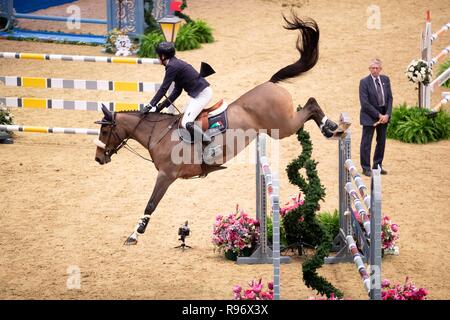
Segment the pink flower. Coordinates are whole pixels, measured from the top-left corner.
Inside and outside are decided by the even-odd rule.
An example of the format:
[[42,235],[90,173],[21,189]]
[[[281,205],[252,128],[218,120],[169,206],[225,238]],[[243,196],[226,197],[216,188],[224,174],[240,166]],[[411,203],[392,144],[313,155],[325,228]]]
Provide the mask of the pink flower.
[[259,281],[253,280],[248,283],[248,286],[252,289],[245,289],[243,297],[238,288],[241,290],[243,289],[237,285],[233,287],[234,297],[235,300],[273,300],[273,292],[271,288],[273,288],[273,282],[268,283],[269,291],[263,291],[263,286],[262,279],[259,279]]
[[262,288],[262,284],[260,283],[256,284],[255,283],[252,287],[252,289],[255,294],[259,294],[261,292]]
[[238,295],[242,290],[241,286],[237,285],[236,284],[233,288],[233,292],[237,293]]
[[410,282],[408,277],[406,277],[405,283],[402,287],[399,283],[392,287],[388,280],[384,280],[382,284],[383,291],[382,292],[382,300],[424,300],[426,295],[428,295],[428,291],[424,288],[417,289],[417,288],[414,284]]
[[246,290],[245,293],[245,298],[248,300],[255,300],[256,296],[256,294],[251,290]]
[[382,282],[381,286],[383,287],[381,288],[386,288],[390,286],[390,280],[386,279],[385,278]]
[[392,223],[391,228],[393,232],[397,232],[398,230],[398,225],[397,224],[393,224]]
[[268,284],[268,286],[269,290],[273,290],[273,281],[269,281]]

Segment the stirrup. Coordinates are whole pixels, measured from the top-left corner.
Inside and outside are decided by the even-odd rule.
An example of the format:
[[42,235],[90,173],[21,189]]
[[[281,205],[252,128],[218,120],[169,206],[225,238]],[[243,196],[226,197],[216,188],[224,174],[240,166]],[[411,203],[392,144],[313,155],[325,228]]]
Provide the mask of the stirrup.
[[190,132],[194,139],[195,142],[195,136],[201,136],[204,143],[209,143],[212,141],[210,137],[198,126],[193,122],[190,122],[186,123],[186,129]]

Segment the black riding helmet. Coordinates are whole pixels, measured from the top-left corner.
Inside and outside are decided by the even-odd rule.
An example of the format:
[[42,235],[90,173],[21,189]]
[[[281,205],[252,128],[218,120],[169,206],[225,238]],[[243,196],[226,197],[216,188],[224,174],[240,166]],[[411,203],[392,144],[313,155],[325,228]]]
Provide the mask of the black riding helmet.
[[159,57],[160,57],[160,59],[163,54],[167,60],[168,59],[172,58],[175,54],[175,47],[173,43],[169,42],[162,42],[158,44],[155,50]]

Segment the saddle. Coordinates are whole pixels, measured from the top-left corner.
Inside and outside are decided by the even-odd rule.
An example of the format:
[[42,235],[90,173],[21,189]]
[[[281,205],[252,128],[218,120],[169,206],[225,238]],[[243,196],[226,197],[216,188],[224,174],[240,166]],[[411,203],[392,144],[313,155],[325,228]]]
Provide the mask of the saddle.
[[[218,128],[222,128],[227,129],[227,124],[226,109],[228,108],[228,104],[222,99],[209,108],[205,109],[197,116],[196,121],[201,123],[201,127],[203,131],[207,131],[209,129]],[[224,118],[223,120],[221,116],[223,114]]]
[[[211,107],[203,110],[197,117],[195,121],[197,123],[201,126],[201,129],[211,137],[216,136],[225,132],[228,127],[227,112],[228,104],[222,99]],[[186,130],[181,127],[181,120],[178,124],[179,134],[180,138],[184,141],[189,143],[193,143],[193,137],[185,134]]]

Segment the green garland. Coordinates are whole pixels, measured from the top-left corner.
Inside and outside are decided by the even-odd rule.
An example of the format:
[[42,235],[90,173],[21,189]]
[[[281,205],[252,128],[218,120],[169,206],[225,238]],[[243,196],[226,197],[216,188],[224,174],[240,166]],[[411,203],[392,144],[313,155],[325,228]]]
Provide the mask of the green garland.
[[[306,243],[315,247],[315,254],[307,259],[302,265],[303,279],[307,287],[317,290],[319,294],[324,294],[330,297],[332,293],[337,297],[341,297],[344,295],[329,282],[318,274],[316,270],[324,264],[324,258],[329,255],[332,244],[332,237],[318,221],[315,212],[320,209],[319,201],[324,199],[325,193],[325,189],[321,184],[316,168],[317,163],[311,158],[312,152],[312,145],[309,133],[305,131],[301,128],[297,133],[297,138],[301,145],[303,150],[299,157],[291,162],[286,169],[289,180],[293,184],[298,186],[305,196],[304,204],[287,214],[283,220],[284,227],[286,231],[286,236],[288,243],[293,244]],[[299,173],[300,168],[305,168],[308,181]]]
[[182,0],[182,5],[180,7],[181,11],[177,11],[175,12],[175,16],[180,17],[178,18],[184,19],[186,23],[190,23],[194,21],[187,15],[181,12],[186,8],[187,8],[187,0]]

